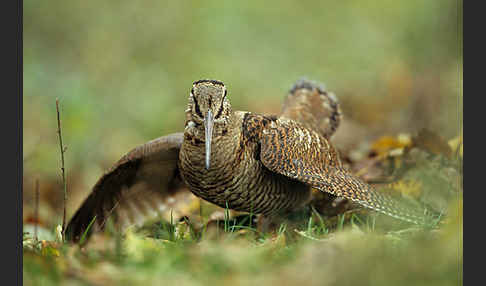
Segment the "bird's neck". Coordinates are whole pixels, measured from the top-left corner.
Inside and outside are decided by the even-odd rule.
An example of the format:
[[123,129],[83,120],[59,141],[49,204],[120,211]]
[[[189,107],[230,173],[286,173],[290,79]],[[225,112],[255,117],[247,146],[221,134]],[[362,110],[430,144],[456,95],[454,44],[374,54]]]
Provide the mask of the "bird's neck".
[[211,156],[211,166],[210,170],[205,170],[205,135],[204,124],[195,124],[190,121],[186,122],[186,127],[184,133],[184,141],[181,148],[183,170],[197,170],[197,172],[211,173],[218,172],[225,172],[223,167],[233,160],[236,155],[240,140],[241,128],[238,128],[238,118],[232,114],[231,119],[214,126],[212,139]]

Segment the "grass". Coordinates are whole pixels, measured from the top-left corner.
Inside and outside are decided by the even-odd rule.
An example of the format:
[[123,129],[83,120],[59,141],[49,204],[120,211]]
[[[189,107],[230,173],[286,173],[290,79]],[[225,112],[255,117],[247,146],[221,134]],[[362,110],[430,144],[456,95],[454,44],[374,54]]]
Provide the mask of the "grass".
[[[91,222],[78,244],[64,243],[59,225],[52,236],[57,239],[39,241],[29,233],[24,233],[23,277],[25,285],[159,285],[163,284],[194,285],[276,285],[457,285],[462,283],[462,204],[461,193],[453,187],[439,188],[455,178],[444,177],[444,172],[455,166],[455,159],[446,160],[442,155],[429,156],[421,150],[407,153],[400,158],[405,162],[400,168],[410,169],[403,175],[402,180],[415,180],[416,184],[400,184],[400,190],[407,194],[407,187],[425,184],[417,193],[426,200],[444,198],[448,201],[448,215],[442,216],[425,226],[419,227],[361,209],[351,209],[333,216],[324,216],[322,211],[311,201],[309,208],[289,215],[275,226],[271,224],[263,230],[254,224],[255,213],[243,214],[232,213],[229,208],[219,209],[222,213],[219,220],[208,216],[216,210],[203,211],[201,202],[194,210],[199,216],[175,218],[171,209],[168,221],[161,219],[137,228],[133,227],[121,233],[108,218],[105,232],[96,234],[87,240],[87,234],[96,217]],[[428,171],[432,166],[436,173]],[[433,188],[427,188],[427,184],[433,184]],[[421,162],[425,154],[428,159]]]
[[95,221],[97,216],[95,215],[91,221],[88,225],[86,229],[83,233],[79,241],[80,245],[83,245],[86,239],[87,235],[89,232],[92,226]]
[[[436,229],[421,229],[414,227],[392,230],[379,226],[371,216],[366,221],[356,217],[346,220],[340,215],[338,226],[334,229],[326,227],[326,219],[316,222],[312,216],[298,229],[291,229],[283,222],[274,233],[257,233],[251,228],[239,227],[230,219],[225,219],[218,235],[212,236],[210,228],[205,228],[197,236],[192,228],[187,228],[187,221],[158,223],[158,234],[149,236],[139,229],[130,229],[123,235],[109,231],[101,235],[96,235],[83,247],[70,244],[41,242],[34,248],[24,247],[24,285],[57,285],[62,282],[71,285],[162,285],[174,283],[181,285],[254,285],[258,284],[269,285],[279,284],[288,285],[302,284],[311,285],[459,285],[462,268],[462,232],[457,232],[461,222],[461,217],[451,217],[447,223]],[[23,239],[28,240],[30,235],[25,235]]]

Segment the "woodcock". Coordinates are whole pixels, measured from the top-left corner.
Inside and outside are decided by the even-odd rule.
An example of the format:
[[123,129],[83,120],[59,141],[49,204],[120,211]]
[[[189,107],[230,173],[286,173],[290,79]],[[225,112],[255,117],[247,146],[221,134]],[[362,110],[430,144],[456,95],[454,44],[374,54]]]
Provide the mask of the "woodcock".
[[91,193],[74,215],[67,226],[66,235],[76,242],[95,218],[94,231],[103,229],[107,218],[111,216],[117,225],[128,225],[134,222],[138,217],[157,212],[169,197],[182,189],[188,189],[198,197],[224,208],[270,216],[297,210],[309,201],[312,187],[356,202],[363,206],[402,220],[420,224],[424,222],[425,209],[404,207],[393,198],[376,190],[344,169],[337,151],[329,141],[341,121],[341,111],[336,97],[315,83],[305,80],[298,81],[285,99],[282,112],[279,116],[258,114],[232,110],[225,85],[218,80],[201,80],[194,82],[189,96],[184,133],[175,133],[152,140],[134,149],[124,156],[106,173],[98,180]]

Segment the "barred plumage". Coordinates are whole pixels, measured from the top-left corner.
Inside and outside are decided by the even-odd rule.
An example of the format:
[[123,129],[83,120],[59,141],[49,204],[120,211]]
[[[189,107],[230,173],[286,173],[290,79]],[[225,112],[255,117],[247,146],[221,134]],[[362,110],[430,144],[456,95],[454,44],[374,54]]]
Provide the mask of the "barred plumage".
[[124,157],[98,181],[91,194],[68,224],[67,233],[76,241],[96,214],[100,219],[96,225],[99,230],[108,216],[114,215],[117,223],[136,220],[135,214],[146,215],[147,209],[160,210],[167,198],[180,192],[181,183],[185,183],[193,194],[220,206],[242,211],[271,215],[300,208],[310,199],[310,187],[352,200],[366,207],[400,219],[416,223],[424,223],[424,209],[406,206],[394,198],[379,192],[343,168],[337,151],[328,140],[339,125],[342,116],[336,97],[314,82],[299,80],[286,96],[281,116],[262,115],[239,111],[232,111],[224,84],[214,80],[201,80],[194,83],[189,97],[184,134],[173,134],[156,139],[134,150]]
[[326,91],[323,85],[303,79],[295,83],[284,100],[281,116],[299,122],[308,129],[316,131],[328,140],[332,136],[338,127],[342,119],[342,113],[336,96],[331,92]]

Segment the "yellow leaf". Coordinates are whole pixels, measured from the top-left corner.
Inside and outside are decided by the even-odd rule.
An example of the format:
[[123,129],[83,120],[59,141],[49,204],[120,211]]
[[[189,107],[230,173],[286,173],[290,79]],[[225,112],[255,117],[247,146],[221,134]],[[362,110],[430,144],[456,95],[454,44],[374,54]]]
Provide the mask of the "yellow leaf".
[[41,252],[43,256],[54,256],[59,257],[60,255],[59,251],[56,248],[49,246],[42,248]]
[[389,152],[393,150],[396,154],[401,152],[399,151],[411,145],[411,140],[409,134],[400,134],[396,137],[390,136],[383,136],[374,142],[371,148],[372,152],[375,152],[379,156],[384,156],[389,154]]
[[422,183],[418,181],[410,180],[401,180],[399,181],[391,184],[390,187],[395,190],[401,193],[415,198],[419,197],[422,191]]
[[453,152],[456,153],[459,147],[459,154],[461,157],[462,159],[463,155],[463,142],[462,133],[461,135],[454,138],[448,141],[448,143]]

